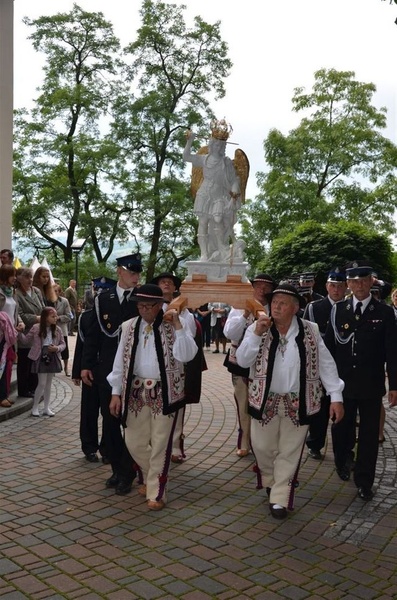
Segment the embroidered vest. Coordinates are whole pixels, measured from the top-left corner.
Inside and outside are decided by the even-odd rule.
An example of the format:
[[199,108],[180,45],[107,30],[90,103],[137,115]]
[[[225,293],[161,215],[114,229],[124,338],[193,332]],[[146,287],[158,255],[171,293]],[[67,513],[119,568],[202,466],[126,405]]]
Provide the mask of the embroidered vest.
[[[185,404],[185,374],[184,365],[175,359],[172,353],[173,344],[175,339],[175,331],[172,325],[165,321],[161,321],[158,326],[154,325],[155,344],[158,362],[159,362],[163,402],[163,414],[169,414],[175,411]],[[128,377],[132,375],[130,369],[131,363],[134,359],[134,355],[138,341],[139,327],[141,321],[141,317],[135,317],[126,323],[127,333],[123,356],[123,368],[122,397],[125,402],[126,391],[128,394]],[[163,314],[161,310],[161,319]]]
[[[300,382],[298,415],[300,424],[308,424],[308,417],[317,413],[320,409],[322,393],[322,386],[319,375],[319,363],[317,338],[319,334],[317,326],[309,321],[298,318],[299,333],[295,339],[298,347],[300,362]],[[253,379],[249,380],[248,396],[249,402],[249,412],[254,418],[261,419],[266,407],[266,403],[270,388],[274,363],[279,337],[277,329],[273,326],[262,338],[256,361],[251,369],[251,373],[255,373]]]

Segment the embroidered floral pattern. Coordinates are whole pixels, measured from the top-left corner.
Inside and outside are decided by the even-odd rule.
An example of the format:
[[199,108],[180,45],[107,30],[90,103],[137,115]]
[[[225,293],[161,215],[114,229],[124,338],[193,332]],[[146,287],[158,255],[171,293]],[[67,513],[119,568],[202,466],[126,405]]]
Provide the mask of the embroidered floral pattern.
[[[304,343],[306,355],[306,387],[305,391],[306,409],[307,415],[311,415],[317,413],[320,408],[322,389],[319,377],[319,363],[318,348],[316,336],[316,328],[308,321],[302,321],[304,332]],[[263,337],[256,360],[254,364],[254,378],[249,380],[249,404],[255,409],[259,411],[261,409],[264,399],[268,367],[268,361],[270,348],[273,338],[270,329]],[[296,411],[300,407],[298,401]]]
[[[164,321],[159,327],[160,337],[164,359],[167,387],[168,385],[168,402],[170,406],[184,399],[184,365],[175,359],[172,353],[172,350],[175,338],[175,331],[173,327],[170,323]],[[123,356],[123,381],[122,398],[124,398],[131,355],[134,339],[134,334],[138,316],[129,322]],[[157,384],[151,389],[144,390],[150,394],[145,395],[144,404],[149,404],[155,414],[162,414],[163,401],[158,391],[162,389],[160,384]],[[133,397],[134,389],[128,400],[129,409],[136,414],[142,410],[142,405],[143,397]]]
[[[268,398],[267,398],[262,420],[263,424],[268,424],[275,416],[281,412],[283,412],[285,416],[289,417],[293,424],[298,427],[299,425],[298,413],[299,405],[299,397],[297,393],[283,394],[277,394],[269,393]],[[283,406],[280,408],[280,403]]]

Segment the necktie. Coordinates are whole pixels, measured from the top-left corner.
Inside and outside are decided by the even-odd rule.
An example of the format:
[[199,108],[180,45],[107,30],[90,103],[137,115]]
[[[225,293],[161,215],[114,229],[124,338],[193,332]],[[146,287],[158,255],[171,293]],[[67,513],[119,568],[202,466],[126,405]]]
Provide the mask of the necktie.
[[354,313],[356,320],[358,320],[361,318],[362,314],[361,310],[362,304],[362,302],[357,302],[356,307]]
[[127,300],[128,294],[129,296],[130,292],[129,290],[125,290],[123,293],[123,299],[122,303],[124,304]]

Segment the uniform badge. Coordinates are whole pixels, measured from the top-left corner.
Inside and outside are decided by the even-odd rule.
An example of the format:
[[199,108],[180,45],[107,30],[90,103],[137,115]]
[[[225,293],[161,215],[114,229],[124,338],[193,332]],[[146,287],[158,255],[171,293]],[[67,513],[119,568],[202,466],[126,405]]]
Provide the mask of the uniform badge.
[[349,324],[347,323],[343,325],[344,329],[348,329],[349,328]]
[[106,320],[110,317],[109,316],[108,314],[104,314],[103,317],[104,320]]
[[109,322],[107,325],[108,330],[109,329],[111,329],[111,325]]

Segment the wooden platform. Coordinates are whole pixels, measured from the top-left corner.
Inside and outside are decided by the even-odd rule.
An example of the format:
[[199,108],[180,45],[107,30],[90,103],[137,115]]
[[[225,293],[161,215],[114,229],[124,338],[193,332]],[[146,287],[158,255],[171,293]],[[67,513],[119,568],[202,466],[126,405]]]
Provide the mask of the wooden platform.
[[253,291],[251,283],[247,282],[242,283],[240,275],[228,275],[226,282],[212,281],[208,281],[206,275],[193,274],[192,281],[184,281],[180,288],[181,296],[186,297],[188,301],[188,307],[194,310],[207,302],[224,302],[235,308],[245,309],[246,299],[252,299]]

